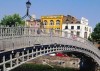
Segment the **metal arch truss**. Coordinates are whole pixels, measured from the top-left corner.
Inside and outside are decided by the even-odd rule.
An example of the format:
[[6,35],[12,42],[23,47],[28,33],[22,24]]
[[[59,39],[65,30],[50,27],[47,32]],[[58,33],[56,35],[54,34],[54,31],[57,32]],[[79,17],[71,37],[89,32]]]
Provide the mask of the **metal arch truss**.
[[[64,36],[64,31],[53,30],[49,29],[40,29],[35,27],[0,27],[0,50],[5,50],[1,52],[0,53],[0,66],[3,71],[8,71],[14,68],[15,68],[20,65],[37,57],[47,54],[55,52],[63,51],[67,50],[65,51],[75,51],[87,54],[88,55],[94,59],[98,64],[100,67],[100,51],[96,48],[95,47],[92,43],[85,39],[79,37],[75,38],[72,37],[74,36],[68,33],[67,36]],[[3,29],[5,28],[5,30]]]
[[[67,45],[56,44],[52,44],[50,45],[44,45],[40,46],[42,45],[37,45],[30,47],[19,49],[14,50],[12,51],[1,53],[0,56],[3,60],[1,60],[2,62],[0,64],[1,68],[2,66],[3,71],[9,71],[17,67],[26,62],[41,56],[55,52],[66,51],[75,51],[79,52],[84,53],[90,56],[96,61],[97,61],[98,60],[98,62],[97,62],[100,66],[100,61],[99,63],[100,57],[99,60],[98,59],[98,56],[96,54],[89,50],[83,48],[82,50],[80,47],[74,47],[70,45],[69,46]],[[6,67],[6,64],[10,64],[8,65]],[[7,55],[8,56],[5,55],[6,53]],[[9,57],[9,59],[6,58]]]

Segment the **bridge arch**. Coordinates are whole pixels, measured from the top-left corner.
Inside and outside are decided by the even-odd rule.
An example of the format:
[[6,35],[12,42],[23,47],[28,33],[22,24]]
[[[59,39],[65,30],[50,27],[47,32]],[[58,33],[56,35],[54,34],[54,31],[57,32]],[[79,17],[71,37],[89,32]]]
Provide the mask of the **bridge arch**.
[[[36,58],[42,56],[46,54],[49,54],[54,52],[69,51],[74,51],[83,53],[89,55],[91,57],[99,64],[100,63],[96,60],[98,56],[93,52],[90,50],[89,50],[82,48],[74,46],[69,45],[57,44],[52,44],[50,45],[41,45],[43,46],[39,45],[38,45],[30,47],[19,49],[14,50],[12,51],[1,53],[0,55],[3,59],[3,63],[0,63],[0,65],[3,65],[3,71],[6,71],[6,69],[10,70],[15,68],[26,62]],[[8,54],[10,58],[7,60],[5,60],[6,58],[5,59],[5,54]],[[6,64],[9,63],[10,63],[9,67],[7,69]],[[20,53],[22,54],[17,57],[15,56],[18,54]],[[13,58],[13,56],[14,52],[15,54]]]
[[[7,71],[5,70],[8,68],[9,70],[14,68],[30,60],[43,55],[54,52],[63,51],[65,50],[70,51],[75,51],[87,54],[88,55],[94,59],[98,64],[100,67],[100,52],[97,48],[96,49],[94,45],[87,40],[82,38],[78,37],[74,39],[73,40],[73,36],[70,34],[69,33],[67,37],[63,36],[64,31],[59,31],[57,30],[60,33],[54,33],[50,32],[50,29],[48,29],[49,31],[47,34],[47,29],[43,29],[42,28],[41,33],[37,34],[36,32],[37,28],[36,29],[27,27],[22,28],[24,31],[18,33],[13,31],[13,34],[12,31],[13,29],[18,31],[21,31],[21,29],[19,29],[17,30],[15,26],[15,28],[16,29],[7,27],[8,30],[11,30],[8,32],[12,32],[10,33],[2,33],[2,34],[0,37],[0,49],[4,49],[5,51],[0,53],[0,66],[4,67],[3,68],[3,71]],[[6,67],[7,62],[10,65],[8,66],[10,67]],[[6,58],[6,56],[10,56],[8,57],[9,59]],[[56,30],[55,30],[53,30],[53,32],[56,32]],[[41,49],[39,49],[37,48],[41,47]],[[2,37],[3,34],[4,35],[6,36],[4,36]],[[21,60],[20,62],[18,61]],[[18,28],[20,28],[19,26]],[[44,32],[45,30],[45,34]],[[15,55],[16,53],[16,57]]]

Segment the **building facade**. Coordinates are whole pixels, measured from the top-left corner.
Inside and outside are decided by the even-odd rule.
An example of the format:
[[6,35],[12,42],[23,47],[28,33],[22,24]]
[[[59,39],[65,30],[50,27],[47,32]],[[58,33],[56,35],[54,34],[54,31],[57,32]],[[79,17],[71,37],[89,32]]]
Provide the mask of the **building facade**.
[[43,16],[42,15],[41,20],[43,23],[44,28],[49,29],[55,29],[62,30],[62,24],[65,23],[66,23],[66,17],[63,15],[52,15],[48,16]]
[[30,27],[40,28],[40,26],[41,20],[37,19],[35,20],[26,20],[25,25],[25,26]]
[[41,21],[40,19],[36,19],[36,15],[33,14],[31,17],[33,18],[30,19],[25,21],[25,26],[27,27],[31,27],[40,28],[41,24],[40,25]]
[[62,25],[62,30],[67,33],[63,33],[63,36],[67,36],[69,32],[70,33],[73,35],[76,35],[76,37],[88,38],[89,36],[92,32],[92,27],[89,26],[88,21],[86,18],[82,17],[81,20],[82,21],[78,21],[75,23],[66,23]]
[[42,24],[43,22],[43,27],[47,29],[48,31],[48,29],[52,29],[57,30],[64,31],[65,33],[62,32],[61,35],[63,36],[67,36],[69,32],[70,33],[74,35],[76,35],[76,37],[88,38],[89,36],[92,32],[92,27],[90,27],[88,23],[88,19],[87,19],[83,17],[82,16],[81,20],[79,20],[76,18],[70,15],[65,16],[63,15],[51,15],[49,16],[42,16],[41,19]]
[[42,16],[41,19],[42,24],[43,22],[43,27],[46,28],[46,32],[50,31],[50,29],[51,29],[55,30],[53,32],[54,34],[58,34],[63,35],[61,34],[63,33],[58,31],[62,31],[63,25],[63,24],[68,22],[72,23],[76,23],[77,21],[78,20],[74,17],[70,15],[65,16],[63,15],[50,15],[48,16]]

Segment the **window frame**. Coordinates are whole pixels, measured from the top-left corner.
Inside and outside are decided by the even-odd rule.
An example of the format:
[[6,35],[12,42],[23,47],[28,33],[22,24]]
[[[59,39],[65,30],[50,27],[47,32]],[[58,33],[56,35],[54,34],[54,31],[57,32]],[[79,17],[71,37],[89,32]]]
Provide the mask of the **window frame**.
[[[71,26],[71,30],[72,29],[74,29],[74,26]],[[72,27],[73,27],[73,28],[72,28]]]
[[54,21],[52,20],[50,20],[50,25],[54,25]]
[[77,29],[80,29],[80,26],[77,26]]
[[44,20],[43,24],[46,25],[48,24],[47,20]]
[[56,20],[56,25],[60,25],[60,20]]
[[68,26],[65,26],[65,29],[68,29]]

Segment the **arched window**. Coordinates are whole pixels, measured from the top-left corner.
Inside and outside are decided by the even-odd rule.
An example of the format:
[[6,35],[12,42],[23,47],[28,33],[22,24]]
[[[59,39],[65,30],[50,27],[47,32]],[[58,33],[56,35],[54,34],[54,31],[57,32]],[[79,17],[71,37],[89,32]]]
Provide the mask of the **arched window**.
[[54,25],[54,21],[52,20],[50,20],[50,25]]
[[84,38],[87,38],[87,32],[84,32]]
[[57,20],[56,23],[56,25],[60,25],[60,20]]
[[43,23],[45,25],[47,25],[47,21],[45,19]]

